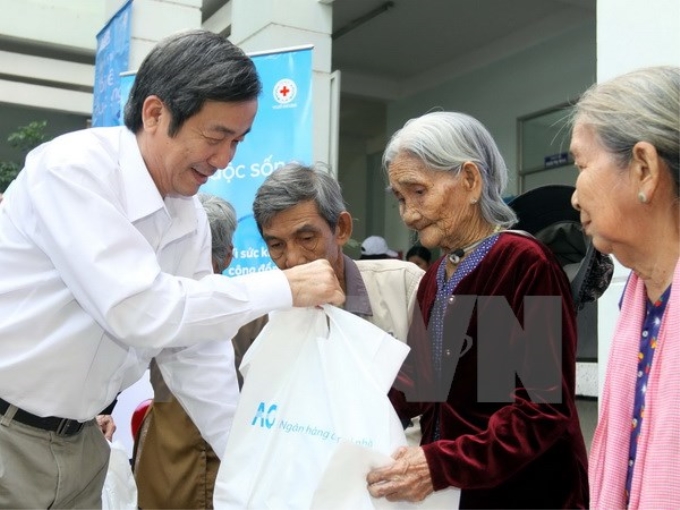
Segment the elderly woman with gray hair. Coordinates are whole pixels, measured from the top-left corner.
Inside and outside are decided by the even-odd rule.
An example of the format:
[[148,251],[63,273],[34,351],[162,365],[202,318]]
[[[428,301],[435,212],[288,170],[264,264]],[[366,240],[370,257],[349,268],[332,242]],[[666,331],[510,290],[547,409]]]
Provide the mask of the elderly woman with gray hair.
[[600,417],[593,441],[590,460],[591,502],[593,508],[680,508],[680,341],[680,122],[680,67],[654,67],[636,70],[590,88],[581,98],[575,108],[571,148],[579,173],[572,202],[580,213],[582,224],[598,250],[613,254],[622,265],[632,270],[620,304],[621,310],[612,342],[600,408]]
[[367,476],[369,492],[375,497],[411,501],[422,500],[433,491],[451,487],[461,488],[460,508],[583,508],[588,506],[586,451],[574,402],[576,333],[575,313],[567,277],[551,251],[529,235],[506,230],[516,222],[514,213],[501,198],[507,179],[507,169],[491,135],[479,121],[462,113],[435,112],[410,120],[391,139],[383,155],[391,189],[399,203],[400,214],[406,226],[417,232],[422,246],[440,249],[444,254],[426,273],[418,289],[419,308],[409,335],[411,351],[389,396],[402,419],[421,414],[423,436],[420,447],[402,447],[395,452],[393,465],[373,470]]

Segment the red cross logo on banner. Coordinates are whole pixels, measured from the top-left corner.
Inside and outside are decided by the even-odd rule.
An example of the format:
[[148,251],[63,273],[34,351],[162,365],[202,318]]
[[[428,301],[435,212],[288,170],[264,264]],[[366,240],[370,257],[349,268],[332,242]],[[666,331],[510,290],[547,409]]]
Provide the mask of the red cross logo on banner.
[[277,103],[282,104],[288,104],[292,102],[295,98],[297,94],[297,87],[296,83],[292,79],[285,78],[278,81],[275,86],[273,92],[273,96]]

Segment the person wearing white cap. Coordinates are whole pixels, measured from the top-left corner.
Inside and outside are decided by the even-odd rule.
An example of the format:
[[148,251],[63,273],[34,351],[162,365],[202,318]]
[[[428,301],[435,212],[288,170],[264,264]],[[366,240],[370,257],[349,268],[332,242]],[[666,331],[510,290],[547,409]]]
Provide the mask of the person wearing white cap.
[[364,260],[367,259],[378,259],[397,258],[398,254],[395,250],[390,249],[385,239],[380,236],[370,236],[363,241],[361,245],[361,254],[360,259]]

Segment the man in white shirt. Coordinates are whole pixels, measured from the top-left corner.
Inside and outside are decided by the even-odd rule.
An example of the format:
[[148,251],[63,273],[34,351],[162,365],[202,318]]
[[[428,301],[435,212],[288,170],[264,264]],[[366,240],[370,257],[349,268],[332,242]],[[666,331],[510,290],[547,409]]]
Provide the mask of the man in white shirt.
[[154,356],[168,385],[218,454],[223,453],[238,395],[230,339],[242,325],[275,309],[343,302],[345,297],[329,263],[320,261],[295,268],[232,278],[212,274],[210,230],[202,207],[194,195],[213,173],[227,165],[254,121],[261,85],[253,63],[242,51],[217,34],[195,30],[159,42],[140,66],[125,112],[125,127],[97,128],[66,134],[30,152],[22,171],[6,191],[0,209],[0,450],[0,507],[64,507],[99,508],[110,448],[93,419],[123,390],[138,379]]

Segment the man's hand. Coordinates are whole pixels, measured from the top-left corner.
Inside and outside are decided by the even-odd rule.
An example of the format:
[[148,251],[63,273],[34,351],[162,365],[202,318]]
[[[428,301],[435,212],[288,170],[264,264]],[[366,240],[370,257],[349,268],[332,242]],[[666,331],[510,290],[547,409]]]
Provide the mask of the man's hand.
[[293,305],[297,307],[305,307],[316,306],[325,304],[342,305],[346,299],[336,275],[329,262],[324,259],[319,259],[309,263],[300,265],[283,271],[287,278],[291,289],[293,300]]
[[395,462],[389,466],[372,470],[367,476],[368,490],[373,497],[384,497],[389,501],[400,501],[419,502],[434,491],[430,472],[423,449],[419,447],[401,447],[393,455]]
[[112,441],[113,434],[117,428],[113,419],[111,415],[97,415],[96,420],[97,424],[100,428],[105,437],[108,441]]

